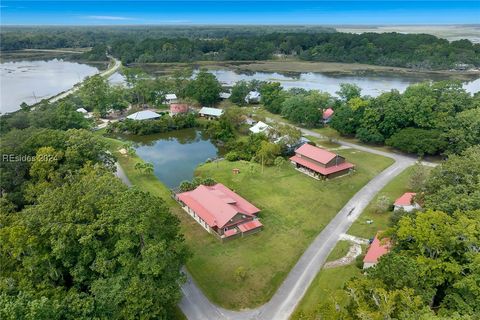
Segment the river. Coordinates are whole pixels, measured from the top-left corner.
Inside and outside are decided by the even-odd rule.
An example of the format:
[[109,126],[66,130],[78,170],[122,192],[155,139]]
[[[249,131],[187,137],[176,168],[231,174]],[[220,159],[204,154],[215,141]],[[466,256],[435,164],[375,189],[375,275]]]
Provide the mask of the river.
[[[224,85],[231,86],[235,83],[242,80],[249,81],[254,80],[279,82],[285,89],[296,88],[301,88],[309,90],[315,89],[327,92],[335,96],[339,88],[341,83],[352,83],[358,85],[362,90],[363,95],[377,96],[384,92],[394,89],[403,92],[409,85],[423,81],[434,80],[441,80],[438,78],[434,79],[425,75],[419,75],[417,76],[391,73],[364,73],[357,75],[336,75],[329,73],[319,73],[315,72],[301,73],[286,73],[286,74],[274,72],[237,72],[230,69],[215,69],[208,71],[216,76],[219,81]],[[473,81],[465,82],[464,86],[466,90],[472,93],[480,91],[480,78]],[[196,69],[195,73],[199,72]]]
[[52,60],[18,61],[5,62],[0,64],[1,94],[1,113],[12,112],[18,110],[22,102],[29,104],[35,103],[69,89],[75,84],[82,81],[86,77],[97,73],[100,70],[96,67],[81,63],[67,61],[56,59],[50,59]]
[[[97,67],[75,62],[70,62],[59,59],[44,60],[4,62],[0,64],[1,96],[0,112],[5,113],[18,110],[21,103],[31,104],[55,95],[70,88],[77,83],[99,71]],[[341,83],[355,83],[361,88],[364,95],[377,96],[383,92],[396,89],[402,92],[411,84],[428,80],[439,80],[430,78],[426,75],[418,76],[390,73],[385,74],[373,73],[364,73],[356,75],[336,75],[329,73],[290,73],[286,74],[274,72],[238,72],[227,68],[210,70],[222,84],[229,86],[241,80],[279,81],[285,89],[294,88],[315,89],[328,92],[334,96]],[[480,91],[480,79],[464,83],[466,90],[472,93]],[[117,72],[108,79],[112,85],[125,85],[123,76]],[[195,70],[194,74],[199,71]]]

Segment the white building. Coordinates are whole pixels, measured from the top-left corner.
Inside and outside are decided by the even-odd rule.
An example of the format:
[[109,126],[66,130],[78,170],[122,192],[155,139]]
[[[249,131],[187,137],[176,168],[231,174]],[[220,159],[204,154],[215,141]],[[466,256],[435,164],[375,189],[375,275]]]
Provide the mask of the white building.
[[268,134],[268,131],[272,128],[269,125],[261,121],[260,121],[256,123],[256,124],[249,128],[249,130],[253,133],[263,133]]
[[202,117],[206,117],[210,119],[214,118],[218,118],[223,114],[223,110],[218,108],[202,107],[199,112],[199,115]]
[[176,103],[178,102],[178,98],[177,98],[176,94],[166,94],[165,97],[165,101],[167,104]]
[[229,99],[231,97],[231,93],[227,92],[221,92],[219,95],[220,99]]
[[83,114],[84,118],[87,118],[88,119],[93,117],[93,113],[92,112],[88,112],[86,109],[82,108],[78,108],[77,110],[76,108],[76,111]]
[[260,92],[256,91],[250,91],[245,98],[245,101],[248,103],[259,103],[261,97]]
[[86,114],[89,112],[85,109],[83,108],[80,108],[76,109],[76,111],[84,114]]
[[155,119],[161,117],[161,115],[155,112],[149,110],[146,110],[142,111],[136,112],[128,116],[127,115],[127,119],[136,120],[144,120]]

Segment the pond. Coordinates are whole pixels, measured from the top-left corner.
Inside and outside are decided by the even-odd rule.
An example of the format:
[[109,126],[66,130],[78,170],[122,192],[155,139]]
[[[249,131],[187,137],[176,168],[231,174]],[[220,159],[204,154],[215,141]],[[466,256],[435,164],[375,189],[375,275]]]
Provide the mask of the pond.
[[15,61],[5,62],[0,64],[1,93],[1,113],[13,112],[19,109],[22,102],[29,104],[35,103],[69,89],[75,84],[82,81],[86,77],[95,74],[100,70],[96,67],[75,62],[70,62],[59,59],[52,59],[45,61],[41,60],[33,61]]
[[127,137],[129,140],[135,143],[135,148],[137,155],[145,161],[154,164],[154,173],[158,179],[164,183],[167,187],[172,188],[177,187],[183,180],[190,180],[193,178],[195,169],[199,164],[204,163],[208,158],[213,159],[223,155],[223,150],[214,145],[212,141],[201,131],[197,129],[185,129],[155,135]]
[[[367,72],[357,75],[338,75],[332,74],[311,72],[305,73],[286,73],[286,74],[274,72],[239,72],[226,68],[208,70],[224,85],[231,86],[235,83],[242,80],[249,81],[254,80],[280,82],[285,89],[296,88],[301,88],[309,90],[316,89],[335,95],[339,89],[341,83],[352,83],[358,85],[362,90],[363,95],[377,96],[384,92],[394,89],[403,92],[409,85],[420,82],[430,80],[441,80],[446,78],[430,77],[426,75],[418,76],[393,73],[375,73]],[[466,90],[472,93],[480,91],[480,78],[473,81],[466,82],[464,86]],[[195,74],[199,71],[195,69]]]

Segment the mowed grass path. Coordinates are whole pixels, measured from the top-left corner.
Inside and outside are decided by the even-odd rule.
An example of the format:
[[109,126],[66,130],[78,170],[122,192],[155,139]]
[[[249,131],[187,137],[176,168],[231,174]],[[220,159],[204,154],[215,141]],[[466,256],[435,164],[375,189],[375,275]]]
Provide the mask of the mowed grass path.
[[[260,218],[264,226],[264,230],[254,235],[221,244],[194,222],[190,223],[187,233],[196,235],[188,241],[194,253],[187,266],[201,288],[212,301],[225,307],[235,309],[258,306],[268,301],[315,236],[320,232],[351,197],[364,185],[385,168],[394,162],[390,159],[349,149],[339,152],[358,167],[357,173],[328,181],[317,181],[297,171],[287,163],[283,168],[265,167],[263,173],[260,165],[254,164],[254,173],[250,169],[250,163],[221,161],[217,163],[210,163],[199,167],[196,173],[204,177],[212,177],[235,191],[261,209]],[[243,278],[238,276],[238,270],[245,270],[246,274]],[[240,169],[240,174],[235,175],[231,172],[234,167]]]
[[[200,166],[197,170],[196,175],[213,177],[238,193],[261,209],[260,217],[265,229],[257,234],[233,240],[222,244],[213,236],[209,234],[181,209],[179,205],[171,198],[169,189],[152,174],[145,174],[134,169],[135,164],[143,161],[138,156],[122,155],[115,151],[122,145],[118,140],[108,139],[119,162],[132,184],[143,190],[163,198],[181,222],[181,228],[187,243],[193,254],[186,266],[201,289],[212,302],[230,309],[252,308],[261,305],[270,299],[298,259],[314,238],[328,223],[343,206],[362,186],[384,169],[393,163],[391,159],[350,149],[340,150],[339,153],[358,166],[356,173],[329,181],[317,181],[293,169],[287,162],[282,168],[265,167],[263,173],[260,165],[254,164],[254,172],[250,172],[250,163],[221,161]],[[241,174],[233,175],[232,168],[240,168]],[[241,270],[245,270],[245,276],[241,276]]]

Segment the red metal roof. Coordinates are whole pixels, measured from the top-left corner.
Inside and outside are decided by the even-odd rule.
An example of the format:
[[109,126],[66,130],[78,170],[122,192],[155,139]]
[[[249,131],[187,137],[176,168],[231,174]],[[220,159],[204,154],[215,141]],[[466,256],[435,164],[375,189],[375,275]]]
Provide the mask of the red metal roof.
[[416,194],[417,193],[407,192],[405,193],[395,201],[394,205],[399,206],[408,206],[412,204],[413,198]]
[[377,235],[376,235],[367,252],[363,260],[364,263],[377,263],[379,258],[384,255],[390,251],[390,241],[389,239],[385,239],[379,240]]
[[237,234],[237,230],[234,228],[235,229],[230,229],[224,232],[225,237],[229,237],[234,235]]
[[327,108],[329,109],[324,110],[323,115],[323,119],[326,120],[328,119],[334,114],[334,110],[331,108]]
[[344,162],[338,165],[331,166],[326,168],[311,162],[306,159],[298,157],[299,156],[294,156],[289,159],[294,162],[304,166],[310,169],[323,175],[327,175],[341,171],[343,171],[354,167],[354,165],[348,162]]
[[189,107],[188,104],[170,104],[170,111],[173,113],[183,113],[188,112]]
[[200,185],[194,190],[178,194],[178,198],[190,208],[211,227],[217,226],[219,228],[224,226],[238,213],[252,216],[259,212],[260,210],[246,200],[229,189],[222,184],[219,183],[213,186],[208,186]]
[[323,164],[325,164],[329,162],[336,157],[336,154],[328,151],[327,150],[316,147],[309,144],[304,144],[296,150],[295,153],[307,157]]
[[243,232],[244,232],[258,228],[263,226],[259,220],[253,220],[239,225],[238,227],[242,233]]

